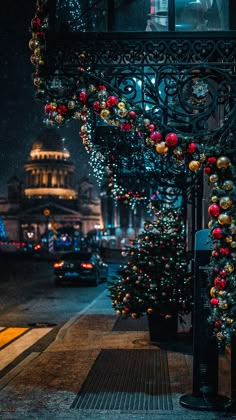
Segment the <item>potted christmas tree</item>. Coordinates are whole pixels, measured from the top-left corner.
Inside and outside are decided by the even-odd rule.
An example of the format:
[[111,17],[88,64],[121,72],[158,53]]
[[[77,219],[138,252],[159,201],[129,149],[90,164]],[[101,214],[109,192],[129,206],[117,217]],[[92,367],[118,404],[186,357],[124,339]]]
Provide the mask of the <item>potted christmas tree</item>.
[[148,316],[150,336],[151,341],[165,341],[176,336],[177,332],[177,324],[178,318],[190,312],[192,307],[192,278],[188,268],[186,245],[185,226],[180,213],[167,209],[155,213],[155,220],[145,222],[143,231],[131,245],[128,255],[129,259],[127,264],[121,267],[118,281],[109,287],[109,291],[113,306],[119,316],[126,318],[131,317],[136,319],[144,315]]

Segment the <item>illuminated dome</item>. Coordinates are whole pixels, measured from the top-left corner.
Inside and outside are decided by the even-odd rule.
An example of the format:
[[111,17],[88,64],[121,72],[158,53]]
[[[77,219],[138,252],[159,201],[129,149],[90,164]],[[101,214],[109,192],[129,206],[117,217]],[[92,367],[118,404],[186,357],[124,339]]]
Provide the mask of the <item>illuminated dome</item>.
[[49,196],[53,196],[62,199],[72,199],[76,198],[76,192],[73,188],[73,182],[74,166],[70,160],[70,154],[65,145],[65,140],[61,138],[61,137],[56,129],[44,129],[37,137],[34,141],[30,154],[30,158],[25,166],[26,176],[26,181],[25,196],[29,198],[33,197],[37,198],[41,198]]

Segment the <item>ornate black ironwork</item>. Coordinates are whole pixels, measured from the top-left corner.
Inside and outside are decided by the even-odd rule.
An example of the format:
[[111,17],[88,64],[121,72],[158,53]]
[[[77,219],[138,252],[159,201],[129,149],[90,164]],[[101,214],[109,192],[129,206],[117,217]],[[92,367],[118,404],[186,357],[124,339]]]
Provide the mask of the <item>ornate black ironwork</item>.
[[175,40],[170,33],[155,34],[143,33],[114,35],[110,33],[99,34],[85,33],[73,34],[65,33],[48,36],[47,42],[46,79],[46,94],[50,98],[59,98],[74,92],[83,86],[81,79],[81,67],[84,72],[84,83],[88,85],[98,80],[109,86],[110,91],[117,92],[127,100],[142,108],[144,114],[148,117],[157,119],[164,132],[172,129],[183,137],[196,138],[202,138],[204,142],[208,141],[214,146],[223,144],[230,131],[235,129],[236,121],[236,99],[235,80],[236,36],[234,32],[230,38],[225,34],[207,33],[199,38],[193,33],[175,34]]

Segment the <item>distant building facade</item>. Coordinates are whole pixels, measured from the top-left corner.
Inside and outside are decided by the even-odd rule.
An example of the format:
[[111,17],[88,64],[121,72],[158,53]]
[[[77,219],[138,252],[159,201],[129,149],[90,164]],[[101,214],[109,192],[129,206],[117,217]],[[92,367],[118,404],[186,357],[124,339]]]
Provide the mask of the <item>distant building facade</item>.
[[42,131],[35,140],[31,149],[29,158],[25,166],[25,182],[23,183],[14,175],[8,182],[8,197],[0,199],[0,214],[5,227],[6,234],[9,241],[23,241],[29,243],[47,242],[52,237],[54,244],[64,240],[65,243],[79,242],[79,238],[85,237],[98,226],[102,229],[103,225],[101,210],[101,199],[96,196],[93,185],[87,177],[82,178],[77,187],[74,178],[74,165],[70,158],[70,153],[66,148],[63,140],[55,129],[49,128]]

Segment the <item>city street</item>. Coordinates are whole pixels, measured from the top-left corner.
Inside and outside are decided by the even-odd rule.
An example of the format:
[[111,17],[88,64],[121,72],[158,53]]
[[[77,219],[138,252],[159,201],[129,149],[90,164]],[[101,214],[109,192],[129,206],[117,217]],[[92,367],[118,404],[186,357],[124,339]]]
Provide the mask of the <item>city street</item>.
[[[84,287],[78,286],[58,287],[54,285],[53,270],[53,261],[36,259],[25,256],[16,256],[13,254],[5,255],[0,257],[1,270],[0,285],[0,329],[1,333],[0,344],[0,352],[1,356],[0,367],[0,377],[4,376],[8,371],[32,351],[43,351],[55,338],[60,328],[66,323],[85,311],[96,298],[102,294],[106,289],[106,283],[103,283],[96,287]],[[112,277],[116,266],[109,265],[109,276]],[[13,342],[13,348],[8,346],[10,342]]]

